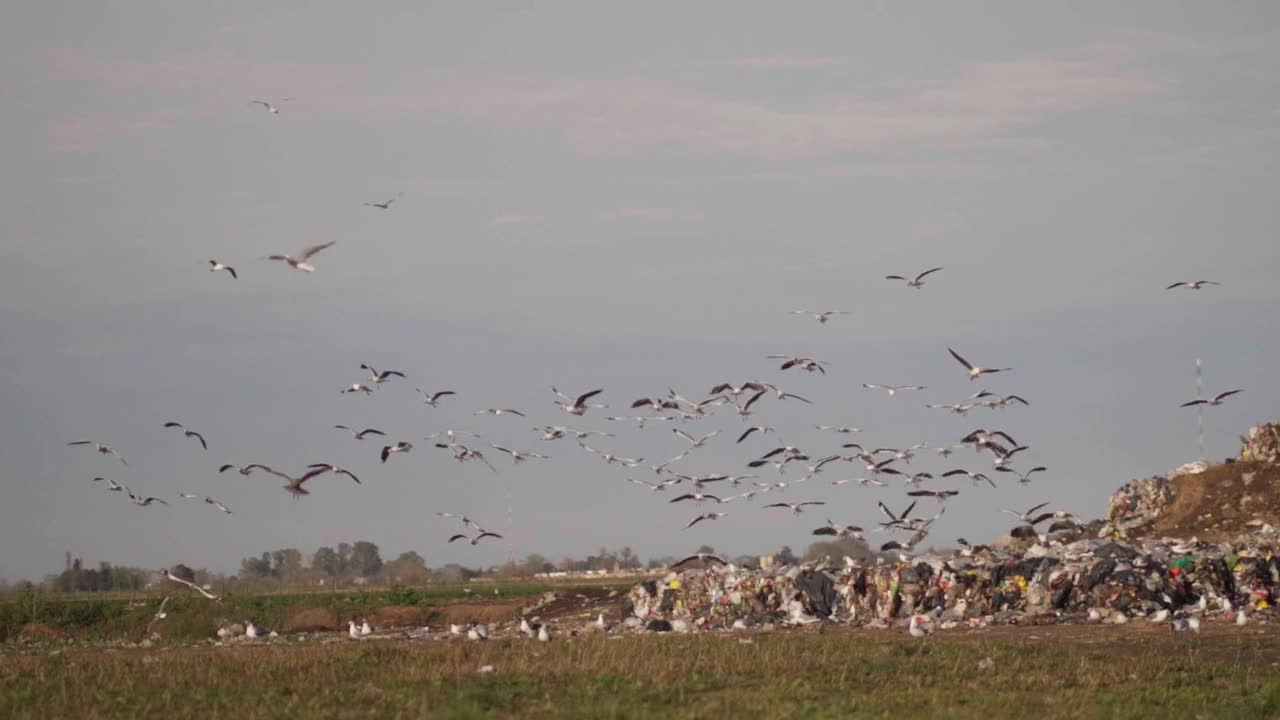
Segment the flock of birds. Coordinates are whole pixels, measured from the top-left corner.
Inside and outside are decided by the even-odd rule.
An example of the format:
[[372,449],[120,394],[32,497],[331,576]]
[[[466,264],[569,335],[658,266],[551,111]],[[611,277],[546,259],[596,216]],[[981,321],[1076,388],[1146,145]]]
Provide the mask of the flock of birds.
[[[968,479],[974,488],[995,488],[997,472],[1025,485],[1048,468],[1037,463],[1023,469],[1016,465],[1032,448],[1017,441],[1009,430],[976,428],[954,443],[931,448],[937,457],[947,461],[958,448],[970,447],[990,464],[987,468],[952,467],[935,475],[908,467],[929,446],[921,442],[902,447],[866,446],[856,442],[801,447],[782,440],[762,445],[746,455],[745,472],[681,473],[682,464],[714,442],[745,448],[779,437],[776,428],[755,422],[770,403],[814,404],[811,399],[786,391],[776,383],[752,379],[741,383],[717,382],[699,399],[689,399],[673,389],[629,401],[633,415],[605,416],[607,422],[643,429],[652,423],[680,423],[670,435],[680,447],[678,454],[658,463],[616,454],[593,445],[616,433],[557,424],[541,424],[532,428],[547,443],[571,441],[578,449],[624,471],[648,469],[654,479],[624,476],[626,481],[658,494],[679,487],[668,505],[691,503],[698,508],[684,530],[726,518],[729,506],[739,506],[761,496],[780,498],[762,505],[765,511],[785,510],[794,517],[827,504],[824,500],[781,498],[825,477],[831,485],[884,486],[899,481],[910,504],[897,511],[882,501],[876,503],[882,520],[869,531],[856,524],[827,521],[811,535],[863,539],[867,531],[899,534],[879,545],[880,551],[906,557],[922,542],[945,511],[945,503],[962,491],[954,487],[938,487],[945,481]],[[497,473],[487,454],[493,450],[516,464],[551,460],[549,455],[491,442],[472,432],[447,430],[425,437],[428,447],[447,452],[459,463],[476,462]],[[245,477],[259,472],[284,481],[283,489],[297,499],[312,494],[307,484],[325,475],[343,475],[358,485],[362,480],[348,469],[328,463],[311,463],[295,475],[260,463],[220,465],[219,474],[233,470]],[[1002,510],[1019,520],[1010,535],[1045,541],[1076,526],[1076,516],[1066,511],[1046,511],[1047,503],[1040,503],[1024,511]],[[570,394],[551,386],[552,400],[564,415],[575,420],[595,417],[610,406],[600,403],[605,388]],[[956,403],[925,405],[963,416],[977,409],[999,410],[1031,404],[1021,396],[981,390]],[[355,442],[378,438],[380,465],[417,450],[413,440],[389,440],[383,429],[335,424],[332,429],[348,432]],[[369,396],[409,379],[404,371],[359,365],[368,376],[341,389],[339,393]],[[438,512],[439,517],[460,521],[462,531],[450,534],[446,543],[462,542],[475,546],[485,539],[504,539],[464,513]],[[765,358],[779,362],[776,372],[827,375],[832,364],[812,356],[773,353]],[[310,245],[293,254],[274,254],[264,257],[306,274],[316,272],[311,260],[337,241]],[[1013,372],[1012,368],[975,364],[954,349],[946,349],[970,381]],[[736,415],[744,425],[726,437],[724,427],[707,433],[689,429],[721,413]],[[168,505],[161,497],[135,494],[128,486],[97,476],[112,492],[125,492],[137,506]],[[862,383],[863,388],[895,397],[928,389],[924,385]],[[458,402],[456,391],[415,389],[427,408]],[[934,267],[914,275],[889,275],[885,277],[918,291],[943,267]],[[847,311],[800,309],[790,314],[811,318],[824,327]],[[475,409],[474,416],[528,418],[527,412],[507,406]],[[199,443],[202,452],[210,449],[204,435],[172,420],[163,426]],[[89,447],[128,466],[124,458],[105,442],[79,440],[67,444]],[[233,511],[211,496],[178,491],[180,499],[199,500],[228,515]],[[1182,404],[1216,406],[1242,390],[1235,389]],[[862,432],[859,427],[816,425],[817,430],[840,438]],[[1198,280],[1173,283],[1167,289],[1200,290],[1217,282]],[[240,278],[235,267],[210,259],[210,271]],[[283,100],[252,100],[273,116],[278,116]],[[364,206],[387,212],[402,193],[381,202],[366,202]],[[921,500],[934,500],[938,509],[930,516],[916,512]],[[701,552],[675,565],[697,559],[723,560]],[[976,548],[962,538],[958,542],[967,551]],[[773,471],[769,478],[750,473]],[[206,592],[169,574],[169,578]]]

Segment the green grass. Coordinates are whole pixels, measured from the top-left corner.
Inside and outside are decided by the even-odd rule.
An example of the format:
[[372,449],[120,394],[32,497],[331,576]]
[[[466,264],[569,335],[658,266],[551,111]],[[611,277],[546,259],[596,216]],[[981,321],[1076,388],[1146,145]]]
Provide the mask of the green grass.
[[[393,605],[435,606],[458,601],[491,602],[494,584],[413,587],[401,586],[354,591],[257,593],[240,595],[228,593],[218,605],[184,591],[173,591],[168,609],[170,617],[165,626],[166,639],[187,640],[207,638],[212,634],[214,618],[221,617],[239,621],[249,618],[268,627],[279,627],[290,613],[307,608],[333,608],[341,618],[368,615],[376,608]],[[34,593],[12,596],[6,601],[0,601],[0,642],[14,639],[24,624],[37,623],[63,630],[81,639],[98,640],[117,638],[140,639],[163,595],[140,593],[132,597],[83,595],[69,597],[56,594]],[[540,583],[505,583],[498,585],[502,598],[535,597],[549,591],[572,592],[577,589],[606,587],[622,590],[630,589],[634,579],[606,580],[575,585]]]
[[[400,641],[107,651],[71,648],[57,655],[29,654],[0,657],[0,717],[164,718],[237,717],[642,718],[773,717],[785,718],[910,717],[981,718],[1180,717],[1270,717],[1280,713],[1280,650],[1274,630],[1238,632],[1223,628],[1192,638],[1159,631],[1083,628],[1079,637],[1022,628],[1006,633],[950,633],[915,642],[898,633],[765,634],[741,645],[737,636],[586,638],[539,643],[530,641]],[[484,663],[497,667],[493,674],[476,673]],[[986,657],[995,664],[987,671],[977,667]]]

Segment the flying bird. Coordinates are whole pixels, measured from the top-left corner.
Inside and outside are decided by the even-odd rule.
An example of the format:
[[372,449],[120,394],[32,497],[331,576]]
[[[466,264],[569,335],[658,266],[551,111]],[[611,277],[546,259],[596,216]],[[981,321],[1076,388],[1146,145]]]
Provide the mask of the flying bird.
[[680,482],[680,478],[671,478],[657,482],[651,482],[643,480],[638,480],[631,478],[627,478],[627,481],[637,484],[643,485],[655,492],[664,492],[668,486],[676,484]]
[[799,400],[808,404],[812,404],[812,401],[800,396],[784,391],[776,385],[770,384],[765,384],[767,388],[775,393],[776,399],[780,400],[791,399]]
[[706,500],[713,500],[718,503],[722,501],[720,497],[713,495],[698,492],[688,493],[676,497],[668,501],[670,503],[674,503],[689,499],[693,500],[697,503],[700,503]]
[[407,453],[413,449],[413,445],[405,441],[399,441],[393,445],[384,446],[381,452],[381,462],[385,463],[391,454],[398,453]]
[[401,192],[382,203],[368,202],[363,203],[363,206],[367,206],[384,210],[388,210],[393,202],[405,193]]
[[335,241],[330,241],[326,243],[317,244],[306,247],[295,256],[283,255],[270,255],[264,259],[282,261],[286,263],[291,267],[297,270],[310,273],[314,272],[315,268],[307,262],[310,258],[321,251],[337,243]]
[[1221,285],[1221,283],[1207,280],[1197,280],[1193,281],[1186,281],[1176,282],[1168,286],[1165,290],[1171,290],[1176,288],[1183,287],[1194,290],[1199,290],[1206,285]]
[[222,473],[232,469],[236,470],[240,475],[248,476],[256,469],[267,469],[267,466],[259,464],[252,464],[242,467],[232,464],[225,464],[220,467],[218,472]]
[[1201,404],[1211,406],[1216,406],[1221,405],[1226,398],[1235,394],[1242,392],[1242,388],[1223,392],[1209,399],[1198,399],[1181,404],[1180,407],[1187,407]]
[[865,383],[861,386],[867,389],[878,390],[882,390],[886,391],[888,395],[893,396],[902,391],[913,390],[925,390],[926,386],[904,385],[889,385],[869,384]]
[[812,505],[815,506],[824,505],[827,503],[820,501],[805,501],[798,503],[790,503],[780,502],[762,506],[765,508],[782,507],[789,508],[795,514],[802,514],[803,507]]
[[768,355],[767,358],[772,359],[783,359],[784,363],[780,366],[779,370],[786,370],[794,367],[809,372],[817,371],[826,374],[825,366],[829,364],[828,362],[805,356],[777,355]]
[[158,572],[169,580],[185,586],[199,593],[209,599],[216,601],[220,600],[220,597],[212,594],[194,583],[178,577],[172,574],[172,572],[166,569],[163,569]]
[[510,449],[504,447],[490,444],[491,447],[510,456],[513,460],[513,464],[518,464],[529,459],[549,459],[549,456],[544,455],[532,452],[527,452]]
[[195,437],[201,444],[203,449],[207,450],[208,448],[204,437],[200,433],[187,429],[180,423],[170,421],[163,424],[165,428],[173,428],[182,429],[186,437]]
[[450,537],[447,542],[451,543],[460,539],[469,541],[470,544],[474,546],[478,544],[480,540],[486,537],[491,537],[501,539],[503,536],[499,534],[487,531],[484,531],[473,537],[463,534],[456,534]]
[[1013,368],[986,368],[973,365],[951,348],[948,349],[951,355],[959,362],[967,368],[970,381],[983,375],[993,373],[1011,371]]
[[424,396],[424,404],[435,407],[442,397],[457,394],[453,391],[446,390],[433,393],[426,392],[420,389],[415,390]]
[[921,489],[906,492],[907,495],[913,497],[932,497],[939,502],[944,502],[947,498],[955,496],[959,494],[959,490],[941,490]]
[[344,429],[351,433],[352,437],[357,440],[363,440],[369,435],[385,436],[385,433],[379,430],[372,428],[367,428],[360,430],[344,425],[335,425],[334,429]]
[[458,519],[461,522],[466,526],[471,527],[484,533],[484,529],[479,524],[462,514],[447,512],[441,512],[437,511],[435,514],[441,517]]
[[111,448],[105,444],[94,441],[86,440],[81,440],[67,443],[68,446],[93,445],[98,453],[103,454],[108,454],[116,456],[122,464],[128,465],[124,458]]
[[1014,473],[1018,478],[1019,484],[1029,484],[1032,475],[1037,472],[1042,472],[1048,469],[1043,466],[1033,467],[1024,473],[1007,466],[1001,465],[994,469],[1001,472]]
[[224,271],[228,272],[234,279],[239,279],[234,268],[223,264],[216,260],[210,260],[209,262],[211,266],[210,270],[211,272]]
[[718,519],[727,515],[727,513],[717,512],[711,512],[709,513],[700,514],[687,524],[684,529],[690,528],[701,521],[714,520]]
[[383,383],[387,382],[391,377],[396,376],[403,378],[407,377],[403,372],[396,370],[389,370],[379,371],[372,367],[366,364],[361,364],[360,368],[370,372],[370,380],[376,387]]
[[109,479],[101,477],[95,477],[91,479],[94,482],[100,482],[105,481],[109,491],[120,492],[124,490],[125,487]]
[[131,501],[136,505],[143,507],[151,505],[153,503],[158,503],[168,505],[167,502],[160,498],[152,496],[143,497],[135,494],[126,486],[125,489]]
[[993,487],[996,487],[995,483],[987,476],[980,472],[976,472],[963,469],[954,469],[942,474],[942,477],[950,477],[958,475],[964,475],[970,478],[976,484],[984,481],[988,483]]
[[603,392],[603,389],[598,389],[579,395],[575,400],[564,394],[552,387],[553,392],[558,396],[569,402],[556,402],[567,413],[578,416],[583,416],[589,408],[605,408],[605,405],[588,405],[586,401]]
[[309,464],[307,469],[319,469],[323,472],[330,472],[337,474],[345,475],[351,479],[357,484],[361,484],[359,478],[349,470],[335,464],[327,463]]
[[340,394],[343,394],[357,392],[362,392],[368,395],[372,394],[373,390],[364,384],[354,383],[340,391]]
[[674,569],[686,564],[696,561],[708,562],[721,565],[729,565],[728,561],[716,554],[700,552],[684,558],[672,564],[669,569]]
[[854,525],[847,525],[841,526],[828,519],[827,524],[812,531],[812,535],[827,535],[841,537],[849,537],[860,538],[863,531],[862,527]]
[[490,408],[473,412],[474,415],[489,414],[496,416],[513,415],[521,417],[525,417],[525,414],[517,410],[504,408]]
[[826,324],[829,319],[835,315],[839,315],[850,314],[846,311],[833,310],[823,311],[802,310],[793,311],[789,314],[798,315],[808,315],[821,324]]
[[927,276],[944,268],[940,267],[935,267],[919,274],[912,278],[900,275],[890,275],[885,277],[885,279],[896,280],[900,280],[905,282],[907,287],[919,289],[924,285],[923,279]]
[[774,432],[773,428],[766,426],[750,426],[737,439],[736,444],[740,444],[742,442],[753,433],[758,432],[762,433]]
[[303,486],[304,483],[313,478],[328,471],[330,466],[324,465],[324,466],[311,468],[304,474],[296,478],[262,465],[262,469],[266,472],[286,480],[287,484],[282,487],[297,499],[310,493]]
[[[263,106],[271,115],[279,115],[279,108],[274,105],[270,102],[263,100],[255,99],[248,102],[251,104],[258,104]],[[293,98],[287,97],[276,101],[276,102],[281,103],[291,100]]]
[[674,433],[690,443],[690,449],[699,448],[704,447],[706,442],[722,432],[717,430],[697,438],[677,428],[673,428]]

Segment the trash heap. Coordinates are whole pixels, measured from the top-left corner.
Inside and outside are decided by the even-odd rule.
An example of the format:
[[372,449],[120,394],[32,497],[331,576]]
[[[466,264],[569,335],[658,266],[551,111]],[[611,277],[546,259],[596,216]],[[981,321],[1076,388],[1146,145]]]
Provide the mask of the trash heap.
[[1247,434],[1241,437],[1242,447],[1239,457],[1240,461],[1251,461],[1275,465],[1280,463],[1280,423],[1268,423],[1251,427]]
[[1037,544],[1020,553],[1002,554],[984,549],[971,556],[922,556],[910,562],[858,564],[848,561],[836,570],[794,566],[765,571],[749,570],[724,565],[674,572],[660,580],[644,581],[631,589],[623,613],[631,625],[656,630],[697,630],[730,629],[772,624],[799,625],[825,620],[882,626],[920,613],[956,625],[1088,621],[1127,622],[1129,618],[1164,619],[1172,615],[1206,617],[1244,612],[1250,617],[1268,617],[1280,587],[1280,557],[1275,546],[1256,544],[1238,546],[1164,540],[1137,545],[1113,540],[1085,539],[1051,549]]
[[1125,484],[1115,492],[1109,500],[1106,517],[1109,533],[1121,538],[1130,537],[1135,531],[1147,529],[1168,509],[1174,498],[1172,479],[1165,477],[1155,476],[1150,478],[1133,480]]

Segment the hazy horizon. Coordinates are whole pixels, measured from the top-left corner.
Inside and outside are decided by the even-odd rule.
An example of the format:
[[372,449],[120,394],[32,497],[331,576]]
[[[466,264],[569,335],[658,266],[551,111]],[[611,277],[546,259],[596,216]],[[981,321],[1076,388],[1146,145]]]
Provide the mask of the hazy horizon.
[[[679,555],[706,543],[733,554],[806,547],[823,520],[874,525],[877,500],[905,507],[900,480],[879,489],[827,481],[860,475],[843,463],[784,493],[717,508],[729,516],[681,530],[702,509],[626,482],[688,446],[670,431],[724,432],[675,468],[682,472],[739,474],[778,437],[733,443],[744,424],[731,408],[699,423],[652,423],[642,430],[603,419],[669,387],[699,401],[716,382],[770,381],[815,403],[763,399],[752,418],[819,456],[853,440],[868,445],[952,444],[977,427],[1006,429],[1030,448],[1015,465],[1049,467],[1026,487],[993,472],[998,489],[937,481],[960,490],[926,544],[994,538],[1010,525],[998,508],[1050,503],[1095,518],[1121,483],[1197,459],[1194,371],[1202,358],[1206,393],[1245,389],[1206,414],[1208,458],[1232,456],[1249,425],[1277,419],[1280,297],[1274,286],[1280,139],[1280,7],[1078,3],[1068,8],[1008,2],[955,5],[867,1],[780,9],[658,3],[620,9],[573,3],[537,9],[398,3],[372,11],[288,11],[246,3],[201,7],[19,3],[0,27],[0,145],[8,161],[0,171],[0,460],[0,579],[38,578],[61,567],[63,553],[149,568],[184,564],[232,573],[245,555],[369,539],[391,557],[412,548],[431,566],[500,564],[509,545],[446,545],[455,526],[435,511],[464,512],[506,535],[517,559],[536,552],[552,559],[629,546],[643,557]],[[495,468],[456,462],[423,437],[450,428],[480,431],[487,442],[553,456],[516,465],[490,449]],[[330,460],[353,470],[363,483],[324,475],[296,502],[274,477],[215,472],[221,463],[264,463],[291,473]],[[647,462],[631,472],[530,429],[546,423],[611,431],[599,448]],[[954,416],[923,404],[957,402],[981,389],[1024,396],[1032,406]],[[552,385],[572,395],[598,387],[608,408],[574,419],[553,406]],[[381,437],[358,442],[333,424],[378,428],[417,447],[380,464]],[[308,275],[260,258],[335,239]],[[991,469],[967,448],[945,461],[922,449],[910,470]],[[405,371],[370,397],[337,392],[365,378],[360,363]],[[771,353],[807,354],[831,362],[826,375],[779,371]],[[142,509],[90,480],[99,474],[171,503]],[[969,383],[948,346],[976,362],[1015,370]],[[943,266],[919,292],[882,278]],[[826,500],[800,517],[760,507],[772,501]],[[128,467],[67,441],[101,439],[128,458]],[[824,325],[788,313],[799,308],[849,310]],[[861,383],[922,384],[929,389],[890,397]],[[215,496],[236,514],[177,498],[178,491]],[[210,449],[161,426],[172,419],[205,435]],[[820,424],[865,426],[861,436],[830,436],[813,429]],[[414,388],[458,391],[431,409]],[[472,415],[488,407],[519,408],[528,419]],[[1201,291],[1164,290],[1172,281],[1219,280]],[[240,279],[208,271],[211,257],[236,267]],[[289,97],[276,116],[248,101]],[[403,193],[389,210],[365,207]]]

